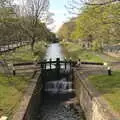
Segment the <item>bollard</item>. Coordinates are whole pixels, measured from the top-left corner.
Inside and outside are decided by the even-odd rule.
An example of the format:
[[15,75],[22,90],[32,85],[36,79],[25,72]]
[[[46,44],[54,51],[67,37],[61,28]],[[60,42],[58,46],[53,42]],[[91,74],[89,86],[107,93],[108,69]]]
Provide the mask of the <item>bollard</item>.
[[108,72],[108,75],[111,76],[112,74],[111,68],[109,67],[107,68]]
[[81,61],[79,58],[76,65],[78,67],[80,67]]

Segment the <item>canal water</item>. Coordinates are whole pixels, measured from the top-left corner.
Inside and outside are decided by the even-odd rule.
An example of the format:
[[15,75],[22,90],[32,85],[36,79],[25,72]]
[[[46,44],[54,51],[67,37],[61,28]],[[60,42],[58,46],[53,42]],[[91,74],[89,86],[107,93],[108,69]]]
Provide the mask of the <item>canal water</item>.
[[63,60],[64,56],[63,58],[62,50],[60,44],[56,43],[52,44],[50,44],[47,50],[45,57],[46,60],[49,60],[51,57],[52,60],[56,60],[56,58],[60,58],[60,60]]
[[[72,78],[70,74],[65,74],[66,71],[63,71],[63,73],[61,73],[61,78],[60,76],[58,80],[55,76],[55,75],[54,71],[49,71],[48,69],[46,76],[44,77],[43,78],[45,85],[43,85],[44,87],[43,94],[42,98],[43,97],[42,103],[39,110],[40,111],[38,115],[33,119],[36,120],[84,120],[84,115],[83,117],[82,111],[80,107],[81,106],[78,106],[79,110],[76,114],[76,112],[73,106],[72,108],[71,105],[67,103],[69,103],[70,99],[73,99],[75,97],[73,88],[72,83]],[[51,58],[52,60],[56,60],[56,58],[60,58],[62,61],[64,58],[64,57],[62,53],[61,46],[58,44],[51,44],[48,48],[45,58],[47,60],[49,60]],[[82,114],[79,114],[80,113]]]
[[[64,64],[62,64],[60,65],[61,69],[60,74],[67,73],[63,75],[62,74],[60,78],[57,77],[56,75],[57,75],[56,71],[55,67],[56,69],[56,64],[52,64],[52,66],[51,66],[53,70],[47,71],[47,74],[45,76],[45,81],[47,81],[45,87],[45,91],[49,92],[53,94],[61,93],[65,93],[72,92],[72,79],[71,81],[69,76],[69,81],[67,75],[69,72],[70,74],[70,65],[67,65],[66,70],[63,69],[65,69]],[[64,59],[64,55],[63,57],[62,50],[60,44],[56,43],[52,44],[50,44],[47,50],[45,57],[46,61],[49,61],[51,59],[52,61],[56,61],[57,57],[58,59],[59,57],[62,62]],[[50,69],[50,65],[49,64],[45,67],[48,69]]]

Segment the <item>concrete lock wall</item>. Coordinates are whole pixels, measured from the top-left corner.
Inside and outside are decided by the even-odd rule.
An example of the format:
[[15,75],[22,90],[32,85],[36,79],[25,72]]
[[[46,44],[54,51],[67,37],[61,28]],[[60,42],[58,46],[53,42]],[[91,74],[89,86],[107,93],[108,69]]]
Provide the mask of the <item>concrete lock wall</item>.
[[24,96],[19,108],[16,112],[15,115],[14,115],[12,120],[31,120],[35,118],[32,118],[36,115],[39,109],[39,104],[40,106],[42,95],[41,97],[41,92],[42,86],[40,73],[37,73],[37,74],[34,79],[33,78],[30,82],[30,84],[27,89]]
[[108,106],[108,105],[105,101],[105,100],[101,98],[99,94],[94,90],[93,89],[89,83],[85,80],[81,79],[80,74],[80,72],[75,70],[74,73],[74,84],[76,95],[83,110],[86,117],[86,120],[120,120],[120,118],[114,114]]

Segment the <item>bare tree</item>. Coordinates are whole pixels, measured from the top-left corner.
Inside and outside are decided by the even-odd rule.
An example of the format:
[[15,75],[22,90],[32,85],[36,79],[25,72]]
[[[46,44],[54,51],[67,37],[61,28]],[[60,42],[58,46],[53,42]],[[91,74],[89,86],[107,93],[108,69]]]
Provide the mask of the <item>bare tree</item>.
[[0,0],[0,7],[3,7],[1,8],[6,7],[7,7],[11,5],[12,1],[10,0]]
[[36,33],[37,27],[40,26],[40,23],[45,22],[46,22],[46,18],[48,17],[49,11],[49,0],[27,0],[25,4],[24,2],[25,8],[25,17],[29,18],[27,19],[28,20],[24,22],[29,22],[30,27],[29,25],[27,30],[24,26],[22,26],[29,36],[30,36],[31,40],[31,46],[32,50],[33,50],[35,42],[37,38]]

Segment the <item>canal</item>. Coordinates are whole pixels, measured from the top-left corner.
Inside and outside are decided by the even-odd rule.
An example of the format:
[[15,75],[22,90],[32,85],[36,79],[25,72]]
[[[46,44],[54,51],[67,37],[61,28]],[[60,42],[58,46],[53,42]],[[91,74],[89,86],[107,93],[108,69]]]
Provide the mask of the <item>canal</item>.
[[[82,111],[80,106],[78,104],[77,108],[77,112],[76,109],[75,107],[74,109],[73,103],[71,104],[69,104],[71,100],[75,98],[74,89],[72,84],[73,80],[71,75],[71,71],[69,69],[65,70],[67,71],[61,70],[60,75],[59,77],[56,77],[55,67],[54,66],[56,65],[52,65],[52,70],[46,70],[42,76],[43,76],[42,79],[44,81],[43,83],[42,102],[40,107],[39,108],[39,114],[36,114],[38,115],[34,117],[34,120],[84,120],[83,112]],[[64,57],[61,51],[61,47],[60,45],[56,43],[57,44],[52,44],[48,47],[45,58],[46,60],[53,59],[51,60],[56,60],[56,58],[60,58],[61,61],[62,59],[63,61]]]

